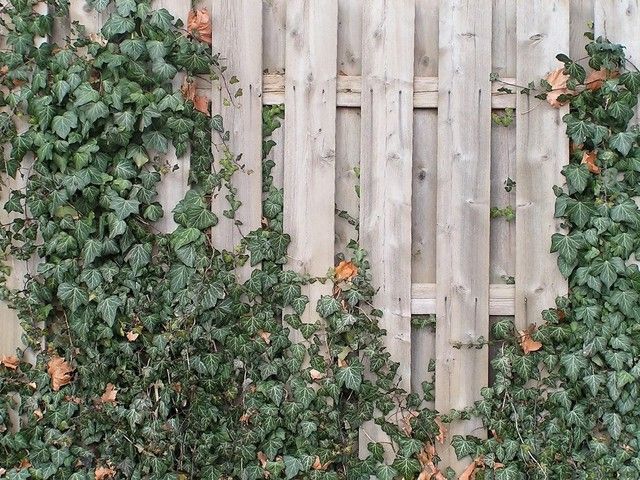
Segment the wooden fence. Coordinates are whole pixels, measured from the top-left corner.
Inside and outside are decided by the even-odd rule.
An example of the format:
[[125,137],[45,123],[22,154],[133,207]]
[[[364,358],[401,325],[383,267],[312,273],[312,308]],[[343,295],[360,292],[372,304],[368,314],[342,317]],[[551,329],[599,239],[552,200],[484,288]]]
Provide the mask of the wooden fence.
[[[511,83],[525,85],[559,66],[554,56],[560,52],[583,58],[584,33],[594,21],[595,32],[625,44],[631,58],[640,58],[640,13],[636,0],[209,0],[195,3],[213,12],[213,49],[226,57],[230,75],[237,75],[244,93],[237,108],[223,106],[219,90],[210,91],[215,109],[223,111],[233,151],[242,152],[247,172],[236,179],[244,203],[238,215],[247,231],[261,224],[261,106],[285,103],[286,119],[275,135],[278,145],[271,154],[276,162],[276,182],[285,189],[285,228],[292,236],[290,268],[321,276],[356,233],[349,223],[335,215],[336,207],[360,218],[360,238],[371,254],[375,282],[380,286],[376,304],[384,309],[388,348],[401,364],[402,386],[418,392],[431,358],[436,358],[436,409],[443,411],[470,406],[488,380],[489,349],[455,348],[488,337],[491,316],[513,316],[520,327],[541,322],[540,312],[567,288],[549,251],[551,235],[559,228],[553,217],[554,204],[553,185],[562,183],[560,168],[567,161],[568,145],[561,119],[566,110],[554,110],[533,97],[498,92],[499,84],[489,82],[492,71]],[[187,168],[181,160],[179,169],[163,181],[162,202],[167,212],[185,192]],[[0,353],[10,352],[19,340],[18,328],[10,312],[3,308]],[[83,0],[72,0],[71,18],[98,32],[103,16],[88,12]],[[215,242],[222,247],[237,244],[240,234],[230,223],[217,228]],[[187,0],[156,0],[156,4],[185,20],[191,5]],[[436,333],[411,328],[411,315],[437,314]],[[471,433],[482,435],[481,426],[472,421],[452,426],[450,434]],[[513,125],[506,127],[492,123],[492,113],[501,114],[515,108]],[[512,207],[516,220],[490,217],[490,208]],[[314,302],[326,287],[313,285],[307,293]],[[453,455],[443,449],[444,463],[457,466]],[[68,28],[56,24],[56,40],[63,38]],[[507,193],[503,184],[510,177],[518,186]],[[27,267],[16,264],[15,285]],[[169,218],[162,227],[169,231],[173,226]],[[311,309],[305,321],[315,320]]]

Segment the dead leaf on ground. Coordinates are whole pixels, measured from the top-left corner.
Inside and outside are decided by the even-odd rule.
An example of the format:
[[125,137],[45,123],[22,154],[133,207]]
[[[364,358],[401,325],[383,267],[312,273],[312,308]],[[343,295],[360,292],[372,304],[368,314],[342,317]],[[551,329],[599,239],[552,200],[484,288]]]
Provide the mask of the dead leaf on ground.
[[212,44],[212,24],[210,14],[206,8],[194,9],[189,12],[187,22],[187,28],[189,32],[193,37],[210,45]]
[[549,104],[555,108],[559,108],[567,102],[561,102],[557,99],[562,95],[574,93],[566,87],[570,76],[563,73],[564,67],[551,71],[545,80],[550,84],[552,90],[547,93],[546,99]]
[[0,476],[5,474],[7,470],[3,468],[0,468]]
[[418,477],[418,480],[446,480],[446,478],[435,464],[434,461],[436,454],[435,446],[429,443],[425,445],[422,451],[417,454],[418,459],[422,468],[422,470]]
[[261,451],[257,453],[257,459],[260,461],[262,468],[266,468],[265,467],[268,461],[268,457],[267,456],[264,452]]
[[136,332],[132,331],[128,331],[130,332],[127,332],[126,337],[128,340],[128,341],[133,342],[138,338],[140,334]]
[[523,331],[519,331],[520,335],[520,344],[525,354],[529,354],[531,352],[539,351],[542,347],[542,343],[533,339],[532,336],[536,329],[535,324],[531,324],[527,329]]
[[71,376],[74,370],[74,369],[63,357],[53,356],[48,363],[48,373],[52,381],[52,387],[54,391],[59,391],[61,387],[71,383]]
[[258,332],[258,335],[262,338],[264,342],[268,345],[271,343],[270,338],[271,334],[270,332],[266,332],[261,330],[261,331]]
[[612,78],[616,78],[619,76],[619,72],[615,70],[610,70],[602,68],[602,69],[595,71],[590,72],[585,81],[585,85],[588,90],[595,91],[601,88],[604,82],[605,81]]
[[313,464],[312,467],[314,470],[318,470],[325,471],[331,463],[331,461],[325,462],[327,463],[322,464],[320,459],[317,455]]
[[446,438],[447,430],[440,418],[441,417],[437,416],[435,418],[435,422],[439,428],[439,432],[437,436],[436,435],[436,439],[440,444],[444,444]]
[[0,76],[3,76],[7,74],[9,70],[9,67],[6,65],[2,65],[4,66],[0,67]]
[[404,414],[401,420],[402,428],[403,432],[408,436],[411,436],[412,432],[412,429],[411,420],[419,415],[418,412],[417,412],[413,410],[409,410],[406,414]]
[[24,458],[26,459],[22,459],[19,465],[19,468],[22,469],[26,469],[31,467],[32,466],[31,462],[28,459]]
[[105,480],[114,477],[116,473],[115,469],[112,467],[101,466],[103,467],[100,467],[96,468],[95,473],[95,480]]
[[311,369],[309,372],[310,376],[313,381],[317,381],[322,379],[325,378],[326,374],[315,369]]
[[581,163],[586,164],[588,169],[591,173],[598,174],[600,173],[600,167],[596,166],[597,152],[595,151],[584,151]]
[[100,400],[103,403],[108,403],[115,404],[116,402],[116,398],[118,390],[117,390],[113,384],[109,383],[106,386],[104,393],[101,395]]
[[471,480],[476,477],[475,476],[475,472],[477,467],[477,461],[473,461],[462,473],[459,478],[459,480]]
[[357,267],[350,261],[346,261],[342,260],[335,268],[335,278],[340,281],[345,280],[350,280],[357,275],[358,271]]
[[42,413],[41,409],[35,409],[33,413],[35,417],[39,420],[43,418],[43,411]]
[[17,369],[19,365],[19,361],[17,357],[13,356],[2,356],[0,359],[0,365],[2,365],[7,368],[12,370],[16,370]]

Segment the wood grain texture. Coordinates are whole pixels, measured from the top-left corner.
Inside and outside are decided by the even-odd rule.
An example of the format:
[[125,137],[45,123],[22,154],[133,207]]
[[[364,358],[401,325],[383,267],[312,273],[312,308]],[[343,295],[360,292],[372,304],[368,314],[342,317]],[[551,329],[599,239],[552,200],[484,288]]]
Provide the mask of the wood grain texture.
[[[439,75],[438,132],[438,225],[437,244],[436,409],[441,412],[468,407],[480,398],[480,389],[487,384],[488,360],[487,349],[454,348],[455,344],[468,344],[488,335],[489,309],[489,233],[491,102],[491,86],[489,80],[491,65],[491,24],[480,19],[491,18],[492,5],[490,0],[441,0],[439,15]],[[453,435],[483,434],[480,420],[451,424],[449,440]],[[457,461],[452,448],[443,448],[440,454],[444,466],[450,466],[460,472],[469,460]]]
[[[220,221],[213,231],[213,244],[215,248],[232,251],[248,233],[260,227],[262,214],[262,33],[262,0],[213,0],[213,52],[219,52],[227,69],[224,74],[228,80],[235,76],[239,82],[231,86],[232,92],[242,88],[242,95],[225,104],[224,99],[230,98],[224,85],[217,82],[214,86],[212,111],[219,112],[223,117],[225,129],[230,132],[230,140],[226,143],[233,155],[242,155],[239,163],[244,167],[233,175],[232,182],[238,191],[238,196],[242,204],[236,213],[235,219],[226,218],[222,212],[230,207],[222,194],[214,200],[214,210]],[[243,280],[250,276],[251,268],[248,264],[238,270],[238,274]]]
[[[357,170],[360,166],[360,157],[361,115],[359,110],[355,108],[337,108],[336,148],[336,176],[335,199],[336,208],[346,212],[354,218],[359,218],[359,199],[356,192],[356,186],[359,182]],[[339,75],[360,75],[362,71],[362,14],[363,4],[362,0],[338,0],[338,39],[337,66]],[[346,248],[349,240],[359,238],[355,227],[343,218],[336,217],[335,224],[335,254],[341,253],[348,257],[349,253]]]
[[262,10],[263,14],[263,67],[266,72],[274,74],[277,73],[283,73],[285,68],[285,40],[286,36],[285,32],[286,18],[286,0],[262,0],[263,6]]
[[98,12],[91,7],[86,0],[72,0],[69,5],[69,19],[71,23],[77,22],[85,27],[87,33],[92,34],[98,33],[104,23],[109,17],[109,13],[105,12]]
[[[373,283],[380,288],[373,303],[385,313],[379,324],[389,333],[385,339],[385,345],[394,361],[399,363],[400,386],[409,392],[411,388],[411,327],[410,320],[411,258],[411,205],[413,110],[413,56],[406,53],[414,51],[415,0],[374,0],[369,2],[363,13],[363,49],[361,153],[361,195],[360,224],[361,242],[368,251],[371,259]],[[365,426],[366,436],[379,441],[386,438],[376,427]],[[366,439],[361,435],[360,453],[366,454]]]
[[[324,276],[329,268],[333,266],[334,254],[335,143],[336,117],[337,11],[337,0],[292,0],[287,3],[285,112],[284,185],[284,230],[291,235],[288,267],[297,272],[314,276]],[[310,298],[310,305],[302,316],[302,322],[315,323],[319,318],[314,308],[321,295],[331,294],[331,285],[315,283],[307,286],[302,291]],[[302,341],[301,337],[294,335],[293,341]]]
[[[569,108],[553,109],[545,102],[526,95],[518,95],[518,111],[524,113],[517,116],[516,177],[516,324],[521,329],[532,323],[540,323],[542,310],[555,306],[555,298],[566,291],[566,283],[558,269],[555,254],[549,253],[551,235],[560,231],[558,221],[554,219],[555,197],[552,192],[553,185],[563,185],[563,178],[560,173],[562,166],[567,162],[569,145],[561,118]],[[569,0],[533,0],[518,4],[518,62],[517,82],[529,82],[533,79],[542,78],[550,71],[561,66],[554,56],[560,51],[569,51]]]
[[582,58],[586,55],[585,46],[589,41],[584,35],[584,33],[591,30],[594,19],[594,6],[595,0],[583,0],[579,1],[574,1],[570,2],[570,37],[569,56],[574,59]]

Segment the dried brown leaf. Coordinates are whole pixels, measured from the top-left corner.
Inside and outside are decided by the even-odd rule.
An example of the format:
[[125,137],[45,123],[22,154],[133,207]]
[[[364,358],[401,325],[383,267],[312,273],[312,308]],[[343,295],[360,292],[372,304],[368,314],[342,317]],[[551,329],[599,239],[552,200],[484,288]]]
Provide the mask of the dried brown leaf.
[[100,400],[103,403],[108,403],[115,404],[116,402],[116,398],[118,390],[117,390],[113,384],[109,383],[106,386],[104,393],[101,395]]
[[550,84],[552,90],[547,93],[546,99],[549,104],[555,108],[559,108],[566,102],[560,102],[558,98],[562,95],[570,94],[573,92],[567,88],[567,82],[570,77],[563,73],[564,67],[551,71],[545,80]]
[[54,391],[59,391],[61,387],[71,383],[72,378],[71,377],[74,369],[63,357],[55,356],[48,361],[48,373],[52,381],[52,387]]
[[128,331],[130,332],[127,332],[126,337],[128,340],[128,341],[133,342],[138,338],[140,334],[136,332],[132,331]]
[[542,343],[533,339],[531,335],[535,332],[536,328],[535,324],[531,324],[527,329],[523,331],[519,331],[520,335],[520,344],[525,354],[528,354],[540,350],[542,347]]
[[7,368],[12,370],[16,370],[17,369],[19,365],[19,361],[17,357],[13,356],[2,356],[0,359],[0,365],[2,365]]
[[261,331],[258,332],[258,335],[262,338],[264,342],[268,345],[271,343],[270,338],[271,334],[270,332],[266,332],[261,330]]
[[311,369],[309,372],[310,376],[313,381],[317,381],[322,379],[325,378],[326,374],[315,369]]
[[194,9],[189,12],[187,22],[187,28],[189,32],[193,37],[210,45],[212,44],[212,24],[210,14],[206,8]]
[[335,268],[335,278],[339,281],[346,280],[350,280],[357,275],[358,271],[357,267],[350,261],[346,261],[342,260]]
[[588,169],[591,173],[598,174],[600,173],[600,167],[596,165],[597,155],[597,151],[586,151],[583,153],[582,164],[586,164]]
[[95,473],[95,480],[104,480],[115,477],[116,471],[113,467],[109,467],[104,466],[96,468]]
[[447,430],[440,418],[441,417],[437,416],[435,418],[435,422],[439,428],[439,432],[437,436],[436,435],[436,439],[440,444],[444,444],[446,438]]
[[619,72],[615,70],[609,70],[604,68],[599,70],[590,72],[585,81],[585,85],[588,90],[595,91],[601,88],[604,82],[609,79],[619,77]]
[[264,452],[261,451],[257,453],[257,459],[260,461],[262,468],[266,468],[265,467],[268,461],[268,457],[267,456]]

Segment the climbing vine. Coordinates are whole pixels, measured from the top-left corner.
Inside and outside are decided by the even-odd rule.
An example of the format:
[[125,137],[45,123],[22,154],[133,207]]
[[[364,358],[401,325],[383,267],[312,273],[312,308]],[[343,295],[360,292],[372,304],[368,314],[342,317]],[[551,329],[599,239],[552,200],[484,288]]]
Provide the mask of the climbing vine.
[[640,298],[640,273],[638,266],[640,215],[636,201],[640,193],[640,150],[638,125],[629,126],[640,91],[640,72],[625,58],[624,47],[591,37],[586,58],[575,61],[563,54],[557,57],[564,65],[541,83],[544,91],[540,96],[556,107],[568,102],[570,110],[563,118],[571,144],[570,159],[562,171],[567,187],[555,187],[556,203],[555,216],[561,219],[566,231],[552,235],[550,251],[558,253],[558,268],[568,280],[569,294],[556,300],[556,307],[543,312],[540,325],[519,332],[508,318],[494,325],[494,334],[502,343],[499,355],[491,363],[496,374],[495,383],[482,391],[482,400],[476,404],[472,413],[481,417],[489,433],[487,441],[471,437],[454,437],[453,443],[459,456],[471,455],[477,465],[492,467],[478,472],[477,478],[516,479],[593,479],[614,478],[635,479],[640,477],[640,410],[638,406],[640,370],[639,302]]
[[[232,218],[241,202],[232,183],[234,176],[246,174],[236,156],[225,147],[228,138],[220,114],[210,112],[207,100],[196,96],[196,82],[221,81],[232,105],[239,92],[232,91],[234,79],[225,80],[221,60],[210,52],[205,11],[193,11],[187,26],[164,9],[153,9],[150,0],[93,0],[95,9],[112,11],[98,35],[76,25],[70,39],[59,45],[49,42],[54,16],[34,11],[37,0],[8,0],[0,18],[9,48],[0,52],[0,138],[5,160],[0,167],[8,176],[23,179],[27,186],[11,191],[4,208],[15,217],[0,232],[0,250],[5,258],[33,259],[37,266],[27,277],[24,289],[7,288],[8,262],[2,266],[2,297],[16,310],[24,330],[25,349],[0,360],[0,477],[14,479],[218,479],[307,478],[348,479],[415,477],[424,472],[438,473],[435,445],[441,432],[435,412],[425,406],[432,397],[432,385],[425,382],[422,394],[409,394],[398,387],[397,367],[384,348],[366,254],[354,241],[349,246],[351,255],[322,278],[305,278],[286,269],[289,236],[282,230],[283,194],[271,174],[275,164],[266,158],[283,112],[279,106],[264,110],[263,226],[247,235],[233,251],[218,251],[211,245],[218,219],[209,206],[213,197],[225,198],[230,205],[224,214]],[[172,212],[165,212],[158,200],[158,185],[172,170],[165,156],[172,147],[180,158],[190,158],[189,190]],[[372,419],[390,440],[369,443],[367,459],[358,459],[358,428]],[[309,282],[329,282],[331,291],[313,306],[302,292]],[[167,214],[177,225],[171,233],[160,232],[156,225]],[[304,323],[300,316],[312,308],[323,321]],[[252,269],[247,280],[240,280],[236,268],[248,262]],[[65,2],[51,2],[51,13],[67,15]],[[306,341],[292,344],[293,332]],[[215,155],[211,147],[212,134],[217,137]]]

